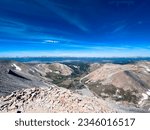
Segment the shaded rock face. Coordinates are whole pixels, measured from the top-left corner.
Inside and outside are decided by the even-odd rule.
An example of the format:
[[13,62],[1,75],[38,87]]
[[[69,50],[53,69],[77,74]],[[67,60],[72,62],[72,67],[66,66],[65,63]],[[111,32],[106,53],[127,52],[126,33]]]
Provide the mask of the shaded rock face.
[[51,83],[50,79],[46,79],[45,77],[40,76],[40,73],[36,72],[33,66],[29,66],[29,65],[13,61],[0,61],[0,96],[3,96],[8,95],[12,92],[16,90],[19,90],[23,88],[37,87],[41,86],[42,87],[48,87],[46,86],[51,85]]
[[99,99],[95,97],[90,97],[82,96],[78,94],[76,94],[69,90],[61,88],[56,87],[52,87],[50,88],[36,88],[26,89],[19,91],[14,92],[10,95],[5,97],[1,97],[0,100],[0,112],[46,112],[53,112],[57,113],[62,112],[106,112],[116,112],[116,111],[109,107],[106,102],[101,99]]

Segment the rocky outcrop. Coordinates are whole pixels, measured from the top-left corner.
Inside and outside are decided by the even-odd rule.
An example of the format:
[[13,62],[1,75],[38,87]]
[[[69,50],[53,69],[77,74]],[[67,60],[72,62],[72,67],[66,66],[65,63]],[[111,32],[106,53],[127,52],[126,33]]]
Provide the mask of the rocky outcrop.
[[10,95],[5,97],[1,97],[0,100],[0,112],[19,112],[17,113],[24,112],[52,112],[56,113],[63,112],[70,112],[68,113],[77,112],[108,112],[116,112],[116,111],[109,107],[107,103],[101,99],[99,99],[95,97],[90,97],[82,96],[71,91],[66,89],[56,87],[52,87],[50,88],[35,88],[25,89],[20,91],[16,91],[14,92]]

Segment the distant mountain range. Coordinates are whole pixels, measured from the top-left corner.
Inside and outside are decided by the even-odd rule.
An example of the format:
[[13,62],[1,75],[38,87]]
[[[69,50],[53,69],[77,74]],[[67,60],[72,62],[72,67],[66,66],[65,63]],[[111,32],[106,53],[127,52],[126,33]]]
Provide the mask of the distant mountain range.
[[141,61],[150,61],[150,57],[109,57],[111,58],[107,57],[0,57],[0,60],[11,60],[20,62],[41,63],[41,62],[44,63],[61,62],[73,62],[73,61],[77,62],[77,61],[81,62],[85,62],[96,63],[94,62],[103,63],[113,63],[124,64],[136,62]]

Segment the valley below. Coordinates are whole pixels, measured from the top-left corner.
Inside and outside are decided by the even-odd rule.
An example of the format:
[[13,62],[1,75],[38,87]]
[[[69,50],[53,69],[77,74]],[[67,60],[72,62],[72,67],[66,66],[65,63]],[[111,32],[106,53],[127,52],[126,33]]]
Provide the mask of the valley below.
[[121,112],[134,113],[136,112],[141,113],[150,113],[150,62],[146,61],[140,61],[132,63],[121,64],[109,63],[83,62],[79,61],[65,62],[39,63],[26,63],[9,60],[1,60],[0,63],[0,112],[14,112],[18,113],[35,112],[95,112],[99,113],[103,112],[106,113],[113,112],[117,113]]

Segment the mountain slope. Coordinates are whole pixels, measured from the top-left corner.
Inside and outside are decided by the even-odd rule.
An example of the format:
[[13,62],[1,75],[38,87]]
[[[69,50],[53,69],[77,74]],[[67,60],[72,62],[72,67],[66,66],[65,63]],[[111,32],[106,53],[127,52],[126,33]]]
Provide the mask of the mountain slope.
[[[145,102],[149,101],[150,93],[149,94],[150,88],[150,62],[138,62],[140,63],[132,64],[121,65],[117,64],[105,64],[99,68],[85,76],[82,81],[82,82],[90,88],[90,90],[94,91],[95,93],[104,98],[110,98],[110,96],[113,100],[120,101],[125,101],[130,102],[135,104],[139,107],[140,106],[142,106],[143,102]],[[150,106],[149,104],[147,107],[148,109]]]
[[145,66],[145,69],[141,64],[129,65],[131,64],[125,65],[109,64],[105,64],[105,65],[97,69],[86,76],[86,83],[88,83],[93,82],[93,83],[98,81],[102,83],[103,85],[107,85],[111,84],[119,88],[123,88],[125,90],[129,90],[137,89],[143,91],[147,89],[150,89],[150,72],[147,70],[150,68],[149,66]]
[[44,87],[48,87],[46,86],[51,85],[51,80],[44,77],[40,76],[40,73],[36,72],[34,68],[35,67],[30,66],[26,64],[21,63],[13,61],[0,61],[0,96],[4,96],[7,95],[16,90],[19,90],[23,88],[40,87],[38,86]]
[[39,64],[35,66],[41,74],[45,76],[47,73],[52,73],[59,74],[64,76],[68,76],[72,74],[73,70],[71,68],[64,64],[58,63],[53,63],[51,64]]

